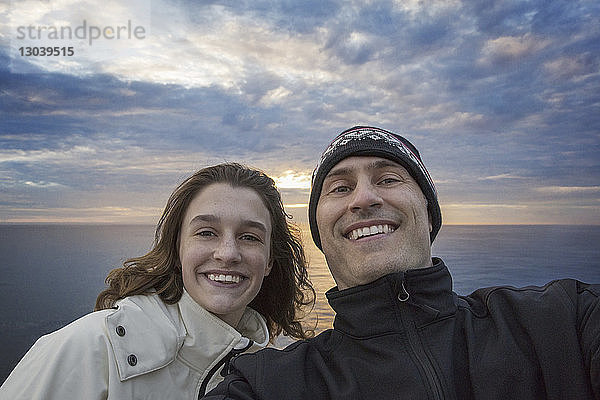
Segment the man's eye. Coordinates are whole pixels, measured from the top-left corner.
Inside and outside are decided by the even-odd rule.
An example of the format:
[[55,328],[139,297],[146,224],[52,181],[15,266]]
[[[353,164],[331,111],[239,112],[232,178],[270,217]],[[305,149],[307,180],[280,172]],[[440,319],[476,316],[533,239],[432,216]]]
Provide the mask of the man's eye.
[[382,179],[381,179],[379,183],[385,185],[393,184],[394,183],[399,182],[399,179],[391,177],[387,177]]
[[339,186],[335,187],[329,192],[334,193],[345,193],[350,191],[350,188],[347,186]]

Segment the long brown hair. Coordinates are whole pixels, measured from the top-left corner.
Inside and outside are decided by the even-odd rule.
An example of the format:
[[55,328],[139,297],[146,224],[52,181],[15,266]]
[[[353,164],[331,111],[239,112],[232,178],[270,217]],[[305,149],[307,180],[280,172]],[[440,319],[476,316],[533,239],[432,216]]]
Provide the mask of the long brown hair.
[[145,255],[126,260],[121,268],[111,270],[106,279],[107,288],[99,294],[96,301],[95,310],[111,308],[117,300],[133,295],[150,293],[155,291],[166,304],[174,304],[182,297],[184,287],[178,252],[178,239],[183,218],[188,206],[195,194],[212,183],[227,183],[234,187],[245,187],[254,190],[262,199],[270,214],[272,227],[271,240],[272,271],[265,277],[261,289],[249,306],[264,316],[272,339],[282,333],[295,338],[305,338],[312,335],[312,330],[305,330],[300,321],[303,316],[300,310],[305,307],[314,305],[315,292],[308,278],[307,263],[301,242],[300,229],[286,220],[291,217],[284,210],[280,195],[272,179],[260,171],[235,163],[225,163],[201,169],[181,183],[171,195],[156,228],[153,248]]

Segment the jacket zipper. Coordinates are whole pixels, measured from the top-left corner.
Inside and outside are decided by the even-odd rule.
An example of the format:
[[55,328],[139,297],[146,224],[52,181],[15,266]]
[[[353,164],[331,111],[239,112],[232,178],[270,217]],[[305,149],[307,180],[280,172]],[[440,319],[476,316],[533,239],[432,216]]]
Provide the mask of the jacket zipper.
[[249,343],[243,348],[238,349],[234,348],[217,363],[208,373],[201,385],[198,395],[199,400],[206,394],[206,390],[209,383],[213,376],[223,367],[223,371],[225,374],[229,373],[225,369],[229,370],[229,365],[232,359],[236,356],[248,350],[255,343],[251,340],[249,340]]
[[[430,387],[433,391],[434,399],[444,399],[442,384],[434,368],[431,360],[425,351],[419,337],[416,326],[413,319],[409,317],[407,312],[401,312],[399,313],[403,324],[406,329],[409,344],[410,348],[419,364],[424,372]],[[408,290],[407,292],[403,279],[401,290],[397,297],[400,302],[406,302],[410,297]]]

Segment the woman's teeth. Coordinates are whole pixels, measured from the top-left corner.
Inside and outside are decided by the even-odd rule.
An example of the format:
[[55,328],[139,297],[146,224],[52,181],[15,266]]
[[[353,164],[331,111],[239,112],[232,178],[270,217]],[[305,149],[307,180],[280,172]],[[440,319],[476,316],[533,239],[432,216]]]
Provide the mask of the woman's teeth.
[[386,234],[394,231],[396,228],[386,224],[381,225],[377,225],[355,229],[348,233],[347,236],[349,239],[356,240],[363,237],[370,236],[378,234]]
[[242,280],[241,276],[237,275],[214,274],[213,274],[207,274],[208,279],[212,281],[223,283],[238,283]]

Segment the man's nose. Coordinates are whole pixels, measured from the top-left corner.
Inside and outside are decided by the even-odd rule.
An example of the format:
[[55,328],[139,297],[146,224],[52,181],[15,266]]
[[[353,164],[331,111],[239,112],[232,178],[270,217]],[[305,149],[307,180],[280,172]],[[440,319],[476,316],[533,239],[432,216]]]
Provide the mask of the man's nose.
[[227,264],[237,263],[237,262],[241,261],[241,254],[238,247],[238,244],[235,237],[222,237],[217,246],[214,250],[213,255],[214,258]]
[[371,208],[375,208],[379,207],[383,204],[383,200],[374,186],[369,182],[359,181],[353,191],[349,207],[351,211],[355,212],[363,210],[367,210]]

